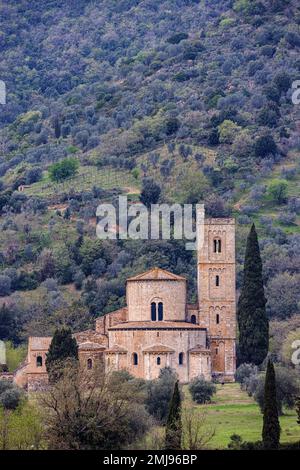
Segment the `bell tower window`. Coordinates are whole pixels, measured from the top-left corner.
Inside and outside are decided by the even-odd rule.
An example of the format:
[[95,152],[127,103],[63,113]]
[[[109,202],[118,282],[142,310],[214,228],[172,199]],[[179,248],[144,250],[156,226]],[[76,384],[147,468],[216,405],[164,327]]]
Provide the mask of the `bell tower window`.
[[156,360],[158,366],[159,365],[161,364],[161,358],[159,357],[157,357],[157,362]]
[[219,287],[220,285],[220,276],[218,275],[216,275],[215,282],[216,287]]
[[163,304],[164,303],[160,302],[158,304],[158,321],[162,321],[163,319]]
[[157,303],[153,302],[151,304],[151,319],[152,321],[156,321],[156,304]]
[[191,323],[196,324],[196,315],[191,315]]
[[42,367],[43,365],[43,360],[42,356],[37,356],[36,361],[36,367]]
[[221,253],[221,239],[217,238],[213,240],[213,249],[214,253]]
[[138,365],[138,355],[137,353],[133,353],[132,359],[133,361],[133,365],[136,366]]
[[216,323],[219,324],[220,322],[220,318],[219,314],[216,314]]
[[152,302],[151,305],[151,321],[163,321],[163,302]]
[[179,365],[183,365],[183,362],[184,356],[183,352],[180,352],[179,355],[178,359]]

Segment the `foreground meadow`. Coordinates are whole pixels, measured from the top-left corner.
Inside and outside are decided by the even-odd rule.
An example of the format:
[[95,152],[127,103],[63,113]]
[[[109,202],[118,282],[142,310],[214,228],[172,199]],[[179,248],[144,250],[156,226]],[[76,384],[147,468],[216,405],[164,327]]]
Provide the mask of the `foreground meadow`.
[[[198,405],[193,403],[187,387],[184,388],[185,400],[185,405],[194,409],[198,409],[205,410],[206,418],[206,425],[214,428],[215,434],[209,443],[207,447],[211,449],[222,449],[227,448],[231,435],[236,434],[240,435],[243,440],[250,441],[261,440],[262,419],[262,415],[258,406],[254,400],[241,390],[239,384],[232,384],[218,385],[216,394],[211,405]],[[284,415],[280,417],[281,431],[281,442],[294,442],[300,440],[300,427],[297,423],[297,418],[294,410],[285,410]]]

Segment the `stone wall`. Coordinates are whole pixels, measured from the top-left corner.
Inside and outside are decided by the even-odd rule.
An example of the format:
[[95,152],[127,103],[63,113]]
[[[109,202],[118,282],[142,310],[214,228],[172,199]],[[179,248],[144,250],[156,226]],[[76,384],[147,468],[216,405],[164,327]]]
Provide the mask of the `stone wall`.
[[[186,330],[174,329],[164,330],[166,329],[124,330],[115,330],[109,331],[109,342],[110,346],[116,345],[127,352],[122,354],[122,366],[135,376],[147,379],[151,379],[157,377],[161,368],[166,364],[175,369],[178,374],[180,381],[185,382],[189,381],[189,350],[197,346],[206,347],[206,331],[199,328]],[[158,352],[148,352],[146,349],[157,346]],[[134,365],[133,353],[138,354],[138,364]],[[179,366],[179,353],[183,353],[183,364]],[[110,367],[114,367],[116,360],[112,359],[110,363]],[[158,356],[161,363],[157,364]],[[159,346],[163,346],[159,351]],[[170,349],[166,352],[164,349]]]
[[140,281],[133,281],[127,282],[127,294],[128,316],[128,321],[146,321],[151,319],[151,302],[163,302],[163,319],[166,321],[184,321],[186,317],[186,282],[178,280],[150,280],[148,281],[142,280]]
[[[208,337],[211,351],[212,373],[218,376],[226,376],[226,380],[233,380],[236,366],[235,349],[236,332],[235,261],[235,220],[230,219],[206,219],[204,226],[204,237],[202,246],[199,246],[198,255],[198,296],[200,308],[199,324],[208,329]],[[215,251],[215,241],[221,242]]]

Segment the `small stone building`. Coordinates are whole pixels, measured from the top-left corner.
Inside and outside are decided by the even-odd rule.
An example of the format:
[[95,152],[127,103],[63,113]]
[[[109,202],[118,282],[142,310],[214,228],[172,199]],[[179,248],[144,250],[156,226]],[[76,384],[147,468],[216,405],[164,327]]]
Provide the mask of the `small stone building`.
[[[96,363],[101,363],[106,371],[127,369],[134,376],[146,379],[153,379],[158,377],[160,369],[167,366],[175,369],[181,382],[188,382],[197,376],[202,375],[209,380],[213,379],[226,382],[234,381],[236,362],[235,344],[236,340],[235,264],[235,226],[234,219],[205,219],[203,239],[198,244],[197,257],[198,303],[193,305],[187,304],[187,282],[185,278],[162,269],[156,268],[128,279],[126,283],[126,294],[127,306],[118,310],[99,317],[96,321],[95,330],[90,330],[75,334],[79,347],[79,359],[89,369],[93,369]],[[45,360],[51,338],[29,338],[27,362],[16,372],[15,381],[33,390],[47,380]]]

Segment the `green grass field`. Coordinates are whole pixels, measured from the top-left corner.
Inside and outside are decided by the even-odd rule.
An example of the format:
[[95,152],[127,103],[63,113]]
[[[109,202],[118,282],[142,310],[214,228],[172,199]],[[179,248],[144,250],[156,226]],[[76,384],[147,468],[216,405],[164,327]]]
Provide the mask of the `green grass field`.
[[47,172],[45,172],[43,179],[40,181],[31,185],[30,187],[25,189],[25,194],[32,196],[48,197],[70,191],[72,189],[77,192],[91,190],[93,186],[96,186],[106,190],[119,189],[127,193],[139,193],[139,183],[128,170],[119,170],[108,168],[98,168],[94,166],[82,166],[74,177],[68,179],[63,182],[57,183],[53,182],[50,180]]
[[[261,439],[262,421],[262,415],[258,406],[251,397],[248,397],[247,393],[240,390],[239,384],[225,384],[224,386],[218,385],[216,394],[213,398],[213,403],[209,405],[197,405],[193,403],[189,393],[187,387],[184,388],[185,400],[186,405],[195,409],[205,410],[206,416],[206,424],[215,429],[215,435],[209,443],[208,447],[212,449],[226,449],[232,434],[237,434],[241,436],[243,440],[250,441],[256,441]],[[285,410],[285,414],[280,418],[281,430],[281,442],[294,442],[300,440],[300,427],[297,423],[296,414],[294,410]]]

